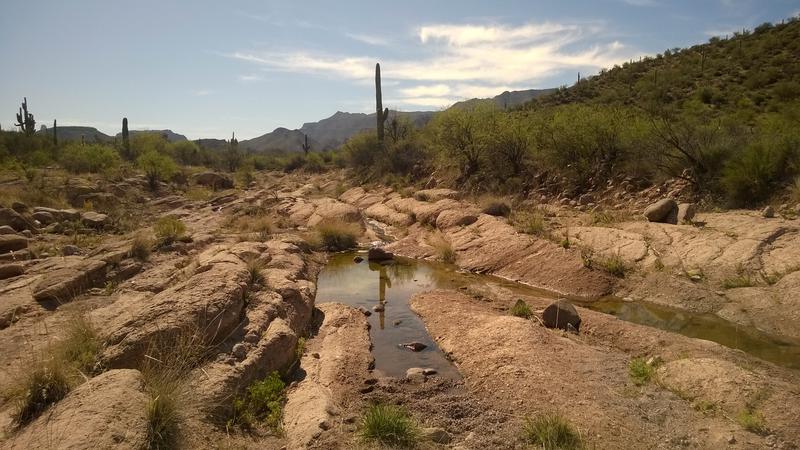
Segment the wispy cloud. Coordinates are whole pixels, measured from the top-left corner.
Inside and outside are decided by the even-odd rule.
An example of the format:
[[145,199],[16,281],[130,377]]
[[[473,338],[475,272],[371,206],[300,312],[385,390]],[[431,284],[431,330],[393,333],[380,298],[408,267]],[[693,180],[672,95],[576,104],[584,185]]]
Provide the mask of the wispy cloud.
[[401,59],[383,59],[370,55],[356,55],[328,54],[298,49],[287,51],[266,51],[240,50],[227,56],[259,65],[266,70],[319,74],[358,82],[372,79],[375,61],[381,60],[383,78],[389,82],[400,82],[398,103],[414,106],[441,106],[446,102],[476,96],[496,95],[504,90],[529,88],[560,72],[578,70],[585,72],[611,66],[640,54],[617,40],[604,41],[604,29],[596,24],[567,24],[546,22],[514,26],[498,24],[433,24],[422,26],[415,30],[413,45],[420,57]]
[[196,90],[192,92],[192,95],[200,97],[201,96],[207,96],[213,93],[213,91],[205,89],[199,89],[201,90]]
[[620,0],[623,1],[623,2],[632,6],[644,7],[648,7],[657,6],[658,2],[655,0]]
[[346,33],[346,36],[352,39],[369,45],[378,46],[384,46],[389,45],[389,41],[385,38],[378,36],[368,34],[354,33]]

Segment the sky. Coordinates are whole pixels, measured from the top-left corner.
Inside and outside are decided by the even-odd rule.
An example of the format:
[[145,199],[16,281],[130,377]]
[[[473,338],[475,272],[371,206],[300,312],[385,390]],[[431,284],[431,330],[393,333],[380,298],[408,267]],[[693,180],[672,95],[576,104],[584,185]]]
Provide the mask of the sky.
[[93,126],[112,136],[120,131],[122,117],[128,117],[131,129],[171,129],[190,138],[252,138],[281,127],[293,129],[339,112],[375,112],[374,64],[381,62],[384,105],[397,110],[439,110],[461,99],[496,96],[506,90],[556,87],[574,83],[579,72],[585,76],[644,55],[654,55],[669,48],[685,47],[739,30],[800,15],[800,0],[577,0],[537,1],[406,0],[392,2],[332,1],[92,0],[0,1],[0,126],[10,130],[24,95],[38,123]]

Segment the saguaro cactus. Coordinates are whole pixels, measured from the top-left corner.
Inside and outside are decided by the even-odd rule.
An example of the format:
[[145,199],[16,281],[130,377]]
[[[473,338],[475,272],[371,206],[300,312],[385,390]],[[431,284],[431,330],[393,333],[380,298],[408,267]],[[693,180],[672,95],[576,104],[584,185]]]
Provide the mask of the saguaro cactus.
[[305,133],[304,135],[304,143],[302,144],[302,148],[305,154],[307,155],[309,152],[311,147],[310,146],[308,143],[308,137]]
[[128,118],[123,118],[122,123],[122,130],[123,150],[125,158],[131,159],[132,155],[130,149],[129,135],[128,122]]
[[376,95],[376,105],[377,127],[377,135],[379,142],[383,142],[384,138],[384,124],[388,117],[388,108],[383,109],[382,102],[381,80],[380,69],[380,64],[376,63],[375,75]]
[[28,135],[33,135],[35,131],[35,122],[33,114],[28,112],[27,100],[25,96],[22,103],[22,104],[16,116],[17,121],[16,126],[20,127],[21,131]]
[[58,120],[54,119],[53,126],[53,143],[56,148],[58,146],[57,127],[57,121]]

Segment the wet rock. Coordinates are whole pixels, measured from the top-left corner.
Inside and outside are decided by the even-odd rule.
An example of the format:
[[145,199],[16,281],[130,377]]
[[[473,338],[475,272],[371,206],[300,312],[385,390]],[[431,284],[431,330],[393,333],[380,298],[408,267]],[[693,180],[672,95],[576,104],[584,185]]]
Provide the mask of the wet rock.
[[247,349],[244,344],[240,343],[238,343],[233,346],[232,351],[233,356],[239,360],[244,360],[244,359],[247,355]]
[[678,206],[676,202],[671,199],[663,199],[653,204],[652,204],[645,209],[644,214],[645,218],[650,222],[668,223],[677,224]]
[[37,211],[32,214],[32,218],[38,221],[44,225],[48,225],[53,223],[57,220],[51,213],[43,211]]
[[9,253],[9,252],[21,250],[27,248],[28,244],[28,239],[22,236],[14,234],[8,234],[6,235],[0,235],[0,254]]
[[86,226],[92,228],[104,228],[108,221],[108,216],[104,214],[99,213],[92,211],[87,211],[82,214],[81,219],[82,223]]
[[561,299],[553,303],[546,308],[542,315],[542,319],[545,326],[549,328],[555,328],[570,331],[578,332],[581,323],[581,319],[576,309],[572,304],[565,300]]
[[74,245],[69,245],[69,244],[62,247],[61,251],[64,256],[78,255],[81,251],[80,248]]
[[411,342],[407,343],[404,343],[399,346],[406,348],[415,352],[418,352],[424,350],[428,346],[424,344],[419,342]]
[[358,264],[364,261],[364,258],[360,256],[355,256],[353,259],[354,263]]
[[33,223],[15,211],[9,208],[0,208],[0,226],[8,226],[19,232],[26,229],[34,228]]
[[20,264],[15,264],[0,264],[0,280],[1,280],[21,275],[24,273],[24,267]]
[[691,203],[682,203],[678,205],[677,223],[681,224],[683,223],[690,222],[694,217],[696,213],[696,208],[695,204]]
[[767,205],[762,211],[762,217],[767,218],[774,218],[775,214],[774,208],[770,205]]
[[367,259],[371,262],[379,262],[390,261],[394,259],[394,254],[381,248],[377,247],[369,248]]
[[447,444],[451,442],[452,438],[444,429],[436,427],[432,427],[430,428],[423,428],[421,431],[423,441],[424,440],[431,441],[435,443],[442,444]]
[[417,383],[425,382],[427,378],[425,374],[425,369],[417,367],[407,369],[405,377],[408,380]]
[[372,312],[367,309],[362,306],[357,309],[366,316],[371,316]]
[[385,310],[385,306],[382,304],[380,304],[375,306],[371,309],[376,312],[384,312]]
[[398,320],[400,319],[396,320],[393,323],[394,326],[400,326],[398,325],[402,324],[402,320]]
[[12,235],[18,233],[13,228],[7,225],[2,225],[4,226],[0,226],[0,235]]
[[194,174],[193,179],[197,184],[211,188],[215,190],[233,188],[233,180],[225,175],[213,172],[203,172],[205,173]]

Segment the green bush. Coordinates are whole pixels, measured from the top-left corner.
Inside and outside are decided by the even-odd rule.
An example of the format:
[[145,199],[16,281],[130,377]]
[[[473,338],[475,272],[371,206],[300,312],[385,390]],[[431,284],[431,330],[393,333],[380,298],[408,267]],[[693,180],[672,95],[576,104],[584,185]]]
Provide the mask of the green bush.
[[245,396],[234,400],[233,409],[233,415],[228,421],[228,427],[237,426],[244,429],[252,429],[257,423],[263,423],[275,432],[279,431],[282,417],[283,407],[285,400],[285,384],[277,372],[273,372],[262,380],[254,382],[247,390]]
[[635,384],[640,386],[648,383],[652,379],[655,374],[655,367],[649,364],[642,358],[634,358],[629,363],[629,375]]
[[67,170],[74,173],[97,173],[118,167],[121,161],[119,154],[114,148],[100,144],[94,144],[82,145],[75,143],[71,143],[64,148],[61,155],[60,160],[61,165]]
[[159,218],[154,226],[154,232],[161,245],[168,245],[182,238],[186,234],[187,229],[184,223],[179,219],[173,216],[166,216]]
[[357,243],[357,238],[360,233],[358,225],[347,223],[337,220],[330,220],[322,222],[318,225],[316,230],[319,236],[322,246],[329,251],[342,251],[351,249],[356,247]]
[[177,172],[178,168],[172,158],[166,155],[153,151],[147,151],[139,156],[136,161],[137,166],[145,172],[151,190],[156,190],[160,181],[168,180]]
[[581,436],[567,420],[558,414],[554,413],[541,414],[535,418],[527,418],[523,425],[523,436],[525,441],[546,450],[570,450],[583,448],[584,446]]
[[518,299],[510,310],[510,314],[513,316],[518,317],[529,319],[534,315],[527,303],[520,299]]
[[419,440],[420,432],[416,424],[404,409],[398,406],[375,404],[370,406],[362,417],[359,432],[361,439],[365,441],[372,441],[384,445],[404,448],[413,446]]

